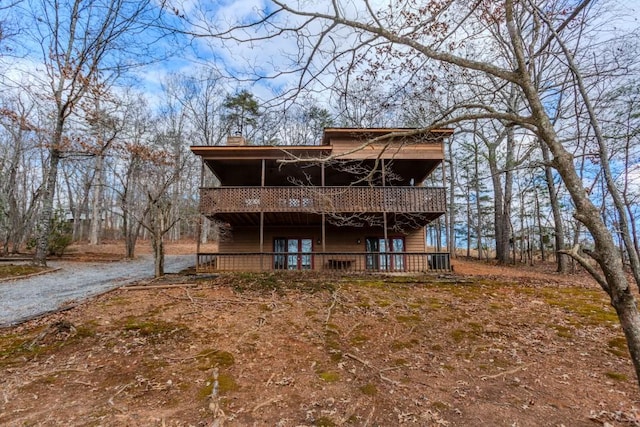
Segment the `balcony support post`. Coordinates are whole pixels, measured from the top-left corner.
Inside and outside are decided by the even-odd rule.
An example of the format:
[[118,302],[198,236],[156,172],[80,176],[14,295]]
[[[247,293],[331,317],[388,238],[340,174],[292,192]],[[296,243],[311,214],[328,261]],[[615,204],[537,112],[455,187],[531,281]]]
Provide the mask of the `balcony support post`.
[[[201,246],[202,234],[202,228],[203,217],[202,208],[199,208],[200,211],[198,216],[198,220],[196,228],[196,240],[197,238],[196,245],[196,271],[198,271],[200,266],[199,263],[200,259],[199,255]],[[204,182],[204,158],[201,157],[200,174],[200,189],[202,189]],[[200,190],[200,199],[202,196],[202,190]]]
[[[321,215],[321,229],[322,249],[322,253],[326,252],[326,233],[325,214],[324,209]],[[324,188],[325,186],[325,164],[323,161],[321,164],[321,187]]]
[[264,271],[263,259],[264,249],[264,212],[260,212],[260,255],[261,253],[260,260],[260,267],[261,271]]
[[[383,235],[385,243],[385,247],[388,252],[389,250],[388,245],[389,243],[388,238],[387,225],[388,227],[387,220],[387,208],[386,203],[383,203]],[[386,187],[386,181],[385,160],[381,159],[382,186],[382,188]]]
[[[260,205],[260,228],[259,232],[260,236],[260,270],[264,272],[264,264],[263,260],[264,248],[264,213],[262,203]],[[265,185],[265,159],[262,159],[261,164],[261,188],[263,189]]]

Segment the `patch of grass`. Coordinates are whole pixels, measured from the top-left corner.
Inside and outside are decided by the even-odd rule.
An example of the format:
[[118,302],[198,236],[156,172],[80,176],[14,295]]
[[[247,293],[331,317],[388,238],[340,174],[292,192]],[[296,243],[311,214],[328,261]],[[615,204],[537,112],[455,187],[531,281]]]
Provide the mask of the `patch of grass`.
[[228,282],[235,292],[241,293],[245,292],[270,293],[275,292],[279,295],[285,295],[286,291],[291,290],[296,290],[311,294],[321,291],[327,291],[332,292],[335,288],[334,284],[327,281],[326,277],[309,272],[266,272],[264,273],[234,273],[227,275]]
[[326,382],[331,383],[339,381],[340,377],[340,376],[337,372],[331,371],[320,371],[322,372],[318,372],[318,374],[319,378]]
[[489,304],[488,307],[490,311],[503,311],[506,307],[502,304],[493,302]]
[[398,358],[393,360],[393,366],[399,367],[408,366],[409,364],[409,363],[406,359],[400,358]]
[[67,321],[63,320],[52,323],[48,326],[39,328],[27,334],[18,336],[13,334],[0,337],[0,366],[6,366],[18,361],[24,363],[24,359],[44,354],[56,350],[85,338],[93,337],[96,335],[95,326],[95,322],[91,321],[77,327]]
[[447,410],[449,406],[445,403],[440,401],[435,401],[431,403],[431,407],[436,410],[439,411],[443,411]]
[[391,349],[395,351],[399,351],[399,350],[411,348],[418,344],[419,344],[419,340],[414,338],[408,341],[406,341],[394,340],[391,344]]
[[369,337],[368,337],[365,335],[359,335],[361,334],[353,336],[350,340],[350,343],[355,346],[363,344],[368,341],[369,341]]
[[472,341],[476,340],[483,334],[484,328],[481,324],[474,322],[470,322],[466,324],[467,328],[458,328],[451,331],[451,336],[455,343],[459,343],[466,339]]
[[357,302],[357,307],[364,309],[370,309],[371,307],[370,303],[367,301],[362,301],[358,303]]
[[481,334],[484,330],[484,328],[480,323],[474,322],[470,322],[466,325],[471,329],[472,333],[473,333],[477,335]]
[[570,339],[574,337],[573,333],[572,333],[570,328],[562,325],[551,325],[552,328],[556,330],[556,332],[559,337],[566,338]]
[[125,331],[134,333],[140,336],[148,338],[153,342],[167,337],[174,338],[183,337],[187,335],[189,331],[186,325],[177,323],[167,322],[162,320],[141,318],[129,317],[125,319],[123,327]]
[[587,324],[588,325],[611,325],[618,324],[619,321],[615,312],[601,292],[591,289],[586,289],[574,287],[569,287],[565,288],[523,288],[518,291],[541,299],[550,306],[561,308],[576,315],[580,319],[576,322],[576,326]]
[[76,329],[75,335],[72,337],[76,339],[91,338],[97,336],[97,322],[94,320],[92,320],[75,327]]
[[389,282],[385,281],[386,280],[371,278],[366,279],[355,279],[350,282],[359,287],[379,289],[389,289]]
[[397,315],[396,318],[400,323],[411,324],[419,323],[422,319],[419,315]]
[[444,303],[436,298],[432,298],[434,297],[428,299],[428,306],[432,309],[440,309],[444,307]]
[[327,417],[320,417],[315,421],[314,425],[320,427],[334,427],[338,425],[331,419]]
[[[218,394],[223,395],[238,390],[239,386],[236,382],[234,378],[230,375],[226,373],[220,373],[218,376]],[[200,389],[198,393],[198,397],[202,400],[207,399],[211,394],[213,389],[214,383],[214,379],[212,378],[207,381],[206,385]]]
[[49,268],[47,267],[28,265],[19,265],[10,264],[6,265],[0,265],[0,279],[18,277],[41,272],[49,270]]
[[621,373],[610,371],[609,371],[604,374],[609,378],[617,381],[626,382],[628,379],[627,375]]
[[607,343],[608,347],[608,351],[613,354],[620,357],[627,358],[629,355],[626,340],[623,336],[610,339]]
[[360,391],[364,394],[368,396],[373,396],[377,394],[377,388],[374,384],[368,383],[360,387]]
[[466,331],[462,329],[453,329],[455,330],[451,331],[451,335],[454,341],[454,342],[458,343],[462,341],[465,337],[466,335]]
[[205,371],[216,367],[221,368],[227,368],[234,365],[235,359],[232,353],[226,351],[222,351],[214,349],[207,349],[200,352],[195,358],[200,361],[199,369]]
[[6,336],[0,337],[0,364],[1,366],[3,361],[12,357],[21,355],[28,351],[27,346],[31,339],[11,334]]
[[326,327],[326,331],[335,334],[339,334],[339,332],[340,330],[338,325],[333,323],[328,323],[324,326]]

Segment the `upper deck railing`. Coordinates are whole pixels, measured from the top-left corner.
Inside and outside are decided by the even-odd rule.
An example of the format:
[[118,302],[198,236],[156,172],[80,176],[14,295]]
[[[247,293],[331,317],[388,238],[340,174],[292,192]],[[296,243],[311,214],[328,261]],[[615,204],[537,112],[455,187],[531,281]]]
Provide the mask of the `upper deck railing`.
[[434,187],[365,187],[347,186],[343,187],[297,186],[288,187],[226,187],[200,188],[200,211],[206,215],[214,215],[218,213],[285,212],[330,213],[349,212],[364,212],[379,213],[383,212],[406,213],[444,213],[446,205],[444,188]]

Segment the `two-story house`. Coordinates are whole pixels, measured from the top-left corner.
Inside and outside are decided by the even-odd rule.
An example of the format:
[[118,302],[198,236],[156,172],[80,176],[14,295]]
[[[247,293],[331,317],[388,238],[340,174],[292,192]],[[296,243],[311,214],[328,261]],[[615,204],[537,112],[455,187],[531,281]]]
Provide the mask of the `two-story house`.
[[445,188],[423,186],[424,181],[444,159],[444,139],[453,133],[451,129],[439,129],[421,133],[413,129],[370,128],[326,128],[320,145],[308,146],[247,146],[242,137],[230,137],[226,146],[194,146],[190,148],[219,180],[220,186],[200,188],[200,211],[224,229],[216,253],[198,253],[198,271],[332,270],[410,272],[449,268],[449,254],[429,251],[426,244],[425,226],[445,213]]

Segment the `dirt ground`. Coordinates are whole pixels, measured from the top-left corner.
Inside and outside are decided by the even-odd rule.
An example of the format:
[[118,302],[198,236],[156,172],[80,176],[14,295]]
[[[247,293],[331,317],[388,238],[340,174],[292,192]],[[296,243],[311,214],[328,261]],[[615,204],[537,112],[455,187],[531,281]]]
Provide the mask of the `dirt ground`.
[[[87,261],[91,262],[96,261],[117,261],[123,259],[125,255],[125,249],[123,243],[116,241],[108,241],[97,246],[84,243],[83,244],[75,243],[70,246],[61,258],[65,260],[72,260],[82,262]],[[192,241],[179,241],[165,244],[165,254],[170,255],[183,255],[196,253],[196,244]],[[141,240],[136,244],[135,251],[136,255],[142,255],[153,254],[150,241]],[[216,244],[211,244],[206,246],[201,246],[201,251],[216,251]],[[58,258],[52,257],[52,261]]]
[[616,316],[602,292],[585,275],[561,276],[550,273],[551,267],[500,267],[458,259],[454,274],[413,276],[336,276],[313,274],[246,274],[197,276],[189,272],[105,294],[71,310],[0,331],[0,425],[203,426],[393,426],[398,425],[439,426],[499,425],[508,426],[611,426],[640,425],[638,387]]

